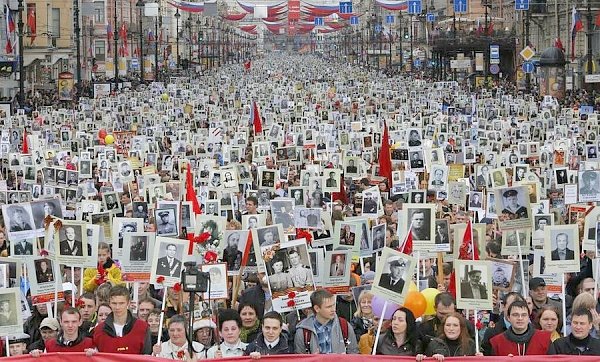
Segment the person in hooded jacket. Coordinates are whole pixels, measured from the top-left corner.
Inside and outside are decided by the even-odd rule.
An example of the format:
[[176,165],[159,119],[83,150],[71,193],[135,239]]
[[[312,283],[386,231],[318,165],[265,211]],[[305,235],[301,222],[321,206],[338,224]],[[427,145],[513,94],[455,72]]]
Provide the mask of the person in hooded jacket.
[[600,356],[600,340],[591,337],[590,332],[593,327],[593,316],[589,310],[583,308],[579,308],[572,311],[571,332],[569,336],[559,338],[552,343],[547,351],[549,355],[559,354],[562,355],[591,355]]

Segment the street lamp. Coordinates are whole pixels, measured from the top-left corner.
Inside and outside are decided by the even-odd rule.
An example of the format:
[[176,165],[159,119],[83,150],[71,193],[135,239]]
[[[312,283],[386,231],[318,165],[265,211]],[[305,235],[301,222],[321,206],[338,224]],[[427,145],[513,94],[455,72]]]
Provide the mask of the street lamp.
[[177,68],[181,67],[180,66],[179,47],[179,20],[181,16],[179,12],[179,9],[177,9],[175,14],[176,22],[176,60]]
[[113,48],[114,56],[114,73],[115,87],[115,91],[118,90],[118,38],[117,15],[117,0],[114,0],[114,32],[113,36],[114,40],[114,50]]
[[139,0],[136,4],[136,6],[139,10],[139,36],[140,50],[139,54],[140,62],[140,79],[141,83],[143,83],[145,79],[144,78],[144,62],[143,39],[143,14],[144,4],[143,0]]
[[79,0],[73,0],[73,10],[74,30],[76,42],[76,77],[78,86],[81,81],[81,47],[80,32],[81,30],[79,20]]
[[160,11],[160,6],[159,8],[159,13],[157,19],[155,23],[155,81],[158,82],[159,80],[159,57],[158,53],[159,49],[158,50],[159,40],[160,40],[158,32],[159,32],[159,26],[162,30],[162,15]]
[[20,108],[24,108],[25,97],[24,90],[24,82],[25,78],[24,65],[23,48],[24,50],[23,41],[23,32],[24,28],[23,17],[23,12],[24,8],[23,4],[23,0],[18,0],[18,27],[19,35],[18,33],[19,45],[19,100],[19,104]]

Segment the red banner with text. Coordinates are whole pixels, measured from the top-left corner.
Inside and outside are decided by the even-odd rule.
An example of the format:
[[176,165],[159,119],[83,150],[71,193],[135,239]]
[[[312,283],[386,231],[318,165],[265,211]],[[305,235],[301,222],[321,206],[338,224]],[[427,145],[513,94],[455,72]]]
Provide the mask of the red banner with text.
[[[84,353],[50,353],[43,356],[43,362],[79,362],[83,361],[94,362],[147,362],[148,360],[157,361],[171,361],[173,360],[141,355],[107,354],[99,353],[90,358],[86,357]],[[300,362],[339,362],[341,355],[319,355],[271,356],[263,356],[260,360],[270,360],[277,361],[291,358],[295,361]],[[374,362],[388,361],[403,362],[415,361],[414,357],[383,356],[383,355],[374,356],[362,355],[343,355],[344,362],[367,362],[371,360]],[[541,355],[539,356],[530,356],[518,357],[518,362],[570,362],[574,357],[572,356],[556,355],[553,356]],[[515,362],[515,357],[501,356],[503,357],[462,357],[446,358],[445,361],[453,362],[483,360],[491,362]],[[34,358],[28,355],[9,357],[2,361],[17,361],[38,362],[42,359]],[[598,362],[599,356],[577,356],[578,362]],[[234,358],[225,358],[219,360],[222,362],[248,361],[250,357],[238,357]],[[428,357],[427,361],[434,360]]]

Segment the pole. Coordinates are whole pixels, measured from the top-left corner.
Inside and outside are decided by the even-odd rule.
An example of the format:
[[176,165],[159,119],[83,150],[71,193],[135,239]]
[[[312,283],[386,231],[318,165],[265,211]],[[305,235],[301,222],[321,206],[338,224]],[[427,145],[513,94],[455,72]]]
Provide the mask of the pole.
[[486,40],[485,42],[486,48],[484,51],[484,61],[485,59],[484,66],[484,80],[483,85],[487,88],[488,84],[488,80],[489,60],[489,42],[487,41],[488,37],[488,29],[489,25],[488,20],[488,5],[487,0],[484,3],[485,29],[485,33],[484,35]]
[[179,46],[179,23],[180,15],[179,10],[178,8],[175,14],[176,20],[176,63],[178,70],[180,66]]
[[114,54],[114,73],[115,87],[115,91],[119,90],[118,89],[118,39],[117,18],[117,2],[118,1],[114,0],[114,35],[113,33],[114,41],[114,46],[113,50]]
[[387,307],[388,302],[385,300],[382,310],[381,316],[379,321],[376,335],[372,351],[372,355],[375,355],[379,339],[381,332],[383,322]]
[[[403,34],[399,34],[398,38],[399,40],[399,54],[400,56],[399,61],[400,67],[400,71],[402,71],[403,67],[403,50],[402,46],[403,38]],[[399,11],[399,33],[403,32],[402,31],[402,13],[403,12]]]
[[18,0],[18,27],[19,35],[18,33],[19,47],[19,107],[24,108],[25,99],[24,88],[25,75],[24,66],[24,59],[23,55],[24,51],[23,40],[24,25],[23,20],[23,12],[24,8],[23,4],[23,0]]
[[413,71],[414,62],[413,55],[413,28],[414,24],[413,20],[413,16],[411,13],[410,18],[410,63],[411,61],[410,68],[410,72],[412,75]]
[[155,30],[154,43],[154,47],[155,55],[154,53],[155,67],[155,72],[154,77],[156,82],[160,81],[159,80],[159,76],[158,55],[158,43],[159,39],[158,28],[159,30],[158,23],[158,15],[155,21]]
[[139,35],[140,49],[139,54],[140,62],[140,71],[141,83],[144,83],[145,78],[144,75],[144,62],[143,39],[143,12],[144,6],[143,1],[139,0],[137,5],[139,6]]
[[[528,46],[530,42],[530,11],[526,9],[525,18],[525,42],[524,47]],[[530,73],[526,73],[526,93],[530,93],[531,91],[531,77]]]
[[[586,32],[587,40],[587,74],[591,75],[593,72],[593,54],[592,50],[593,20],[591,9],[590,0],[588,0],[587,3],[587,34]],[[590,87],[589,94],[589,105],[594,105],[594,99],[592,90]]]
[[73,0],[73,8],[74,30],[76,42],[76,81],[78,85],[81,81],[81,68],[82,70],[81,61],[81,39],[80,34],[81,30],[79,20],[79,0]]

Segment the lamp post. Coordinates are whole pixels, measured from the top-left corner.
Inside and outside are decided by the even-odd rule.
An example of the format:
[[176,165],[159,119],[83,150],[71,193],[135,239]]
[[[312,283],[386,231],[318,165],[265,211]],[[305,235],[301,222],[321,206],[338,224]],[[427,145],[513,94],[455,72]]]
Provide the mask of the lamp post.
[[81,30],[79,20],[79,0],[73,0],[73,13],[74,27],[74,31],[76,42],[76,79],[78,85],[81,81],[81,45],[80,32]]
[[155,33],[154,37],[155,63],[155,81],[158,82],[159,80],[159,64],[158,49],[159,35],[158,33],[159,29],[159,24],[162,28],[162,17],[160,14],[160,8],[159,10],[159,14],[155,20]]
[[176,63],[178,69],[180,66],[179,46],[179,20],[181,16],[179,12],[179,10],[178,8],[175,14],[176,22]]
[[140,80],[143,84],[145,79],[144,74],[144,61],[143,38],[143,14],[144,4],[143,0],[138,0],[137,4],[136,2],[136,7],[138,7],[139,11],[139,36],[140,50],[139,54],[140,62]]
[[113,48],[114,56],[114,70],[115,90],[119,89],[118,88],[118,38],[117,15],[117,1],[115,0],[114,0],[113,6],[114,4],[114,32],[113,36],[114,40],[114,50]]
[[25,98],[24,89],[25,74],[24,69],[24,65],[23,48],[24,50],[23,41],[23,34],[24,30],[23,15],[24,6],[23,5],[23,0],[18,0],[18,27],[19,35],[18,33],[19,47],[19,107],[22,108],[24,107]]

